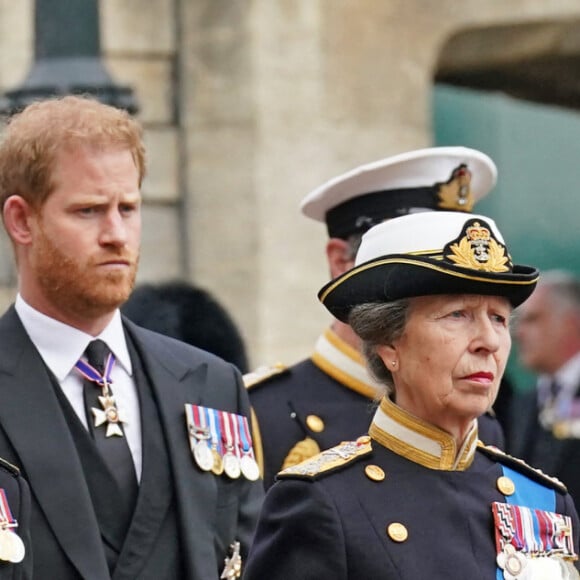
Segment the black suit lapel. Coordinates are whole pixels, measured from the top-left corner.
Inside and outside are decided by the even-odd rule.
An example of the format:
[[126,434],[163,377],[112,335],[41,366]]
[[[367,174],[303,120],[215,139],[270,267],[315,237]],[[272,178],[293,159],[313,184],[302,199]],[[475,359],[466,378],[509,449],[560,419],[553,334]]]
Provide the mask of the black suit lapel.
[[58,402],[51,386],[48,372],[39,354],[30,341],[13,307],[0,320],[0,402],[0,423],[19,457],[23,471],[28,479],[34,494],[54,533],[67,555],[83,577],[103,580],[109,577],[97,524],[92,507],[90,497],[72,438]]
[[[185,403],[199,404],[204,390],[207,386],[207,367],[204,363],[193,367],[187,365],[173,354],[168,342],[161,343],[149,333],[126,321],[127,330],[133,340],[146,372],[150,379],[153,396],[156,401],[172,470],[178,509],[178,522],[184,542],[183,558],[188,578],[208,578],[208,566],[213,566],[215,559],[215,547],[213,543],[213,535],[202,528],[212,525],[216,508],[217,489],[214,477],[200,471],[194,463],[191,454],[186,426]],[[216,571],[210,568],[210,575]]]
[[143,370],[139,356],[135,349],[130,335],[127,340],[133,366],[133,378],[139,394],[142,432],[142,472],[137,505],[125,544],[113,576],[115,580],[136,579],[152,550],[170,506],[173,496],[173,480],[160,420],[150,388],[150,380]]

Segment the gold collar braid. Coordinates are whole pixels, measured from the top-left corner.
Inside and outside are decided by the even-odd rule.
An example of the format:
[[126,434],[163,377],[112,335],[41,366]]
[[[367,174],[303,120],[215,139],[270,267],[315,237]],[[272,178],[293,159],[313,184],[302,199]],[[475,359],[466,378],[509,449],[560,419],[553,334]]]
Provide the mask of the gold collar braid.
[[448,433],[416,417],[399,407],[385,396],[376,412],[369,431],[370,436],[377,442],[401,456],[430,469],[465,471],[473,461],[477,445],[478,436],[477,421],[474,419],[473,425],[460,449],[457,449],[454,438]]

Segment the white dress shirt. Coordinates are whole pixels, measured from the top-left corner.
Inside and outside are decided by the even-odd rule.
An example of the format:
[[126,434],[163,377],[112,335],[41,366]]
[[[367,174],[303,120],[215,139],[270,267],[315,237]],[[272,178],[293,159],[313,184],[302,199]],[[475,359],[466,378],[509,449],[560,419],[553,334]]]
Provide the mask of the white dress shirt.
[[43,314],[30,306],[18,294],[15,304],[16,311],[27,333],[47,366],[56,377],[64,393],[84,426],[88,429],[83,397],[83,378],[74,366],[81,357],[89,343],[96,338],[103,340],[115,356],[116,362],[111,374],[112,382],[112,389],[118,409],[126,415],[127,421],[123,426],[125,434],[133,459],[138,480],[140,481],[142,465],[142,450],[141,421],[138,394],[132,375],[132,367],[119,310],[115,311],[113,318],[101,334],[94,337],[80,330],[67,325]]

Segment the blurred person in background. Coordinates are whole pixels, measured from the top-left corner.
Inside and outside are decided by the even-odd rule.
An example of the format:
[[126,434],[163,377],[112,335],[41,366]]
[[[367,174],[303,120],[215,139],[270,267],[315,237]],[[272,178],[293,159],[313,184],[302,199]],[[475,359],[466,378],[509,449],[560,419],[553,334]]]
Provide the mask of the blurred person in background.
[[521,364],[538,375],[536,385],[524,393],[517,395],[512,412],[514,432],[517,437],[513,446],[513,451],[531,464],[559,478],[567,487],[574,500],[580,502],[580,279],[569,271],[551,270],[542,273],[538,286],[530,298],[519,307],[516,319],[515,334]]

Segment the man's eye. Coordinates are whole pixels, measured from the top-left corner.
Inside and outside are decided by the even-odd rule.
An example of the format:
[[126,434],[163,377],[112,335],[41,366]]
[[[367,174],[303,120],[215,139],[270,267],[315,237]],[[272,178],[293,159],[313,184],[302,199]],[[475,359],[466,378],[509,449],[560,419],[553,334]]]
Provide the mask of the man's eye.
[[90,215],[96,212],[96,208],[94,207],[83,207],[78,210],[78,213],[82,215]]

